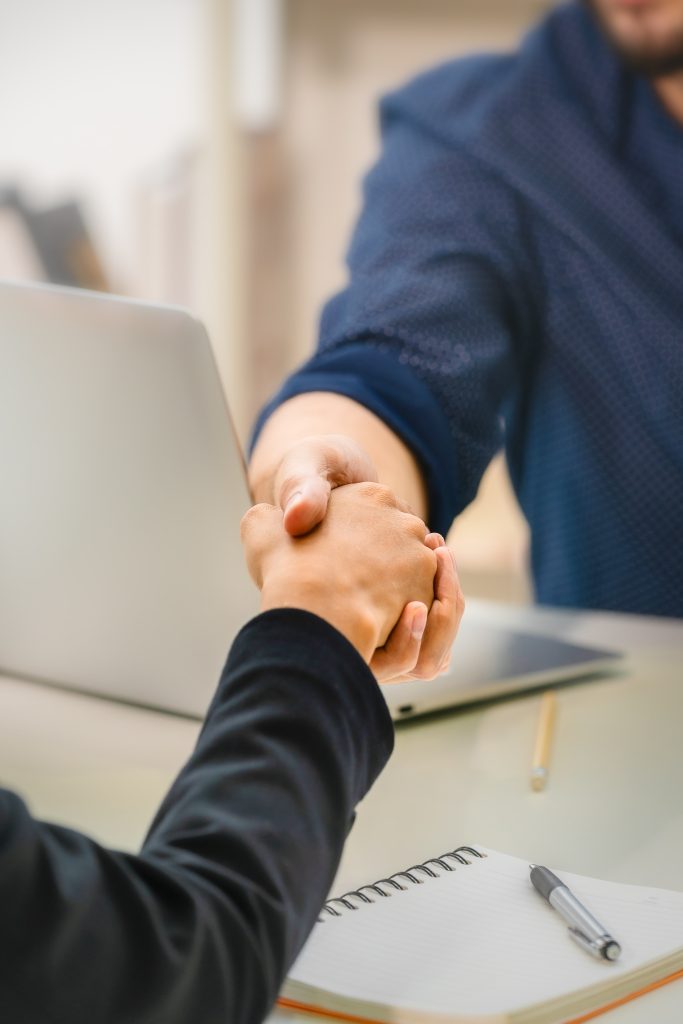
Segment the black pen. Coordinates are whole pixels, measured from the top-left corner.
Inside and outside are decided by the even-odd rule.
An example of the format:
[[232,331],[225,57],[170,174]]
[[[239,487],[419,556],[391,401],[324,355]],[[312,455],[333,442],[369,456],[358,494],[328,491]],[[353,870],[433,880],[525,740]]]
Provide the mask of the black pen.
[[605,928],[580,902],[563,882],[548,869],[541,866],[531,865],[530,880],[535,888],[562,917],[569,924],[569,934],[578,945],[595,957],[609,961],[617,960],[621,952],[621,947]]

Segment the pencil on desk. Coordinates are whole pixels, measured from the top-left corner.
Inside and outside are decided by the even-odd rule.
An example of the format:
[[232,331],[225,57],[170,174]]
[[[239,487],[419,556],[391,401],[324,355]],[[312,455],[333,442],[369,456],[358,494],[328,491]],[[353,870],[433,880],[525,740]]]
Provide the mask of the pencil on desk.
[[544,789],[548,774],[548,768],[555,713],[556,701],[555,692],[551,690],[544,693],[541,703],[535,746],[530,776],[532,790],[539,791]]

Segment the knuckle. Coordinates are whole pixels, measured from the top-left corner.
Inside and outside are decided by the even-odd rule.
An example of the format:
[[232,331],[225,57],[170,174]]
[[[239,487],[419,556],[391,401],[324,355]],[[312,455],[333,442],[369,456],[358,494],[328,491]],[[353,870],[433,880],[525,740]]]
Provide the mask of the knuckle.
[[393,675],[398,676],[412,673],[418,663],[419,657],[419,649],[407,650],[400,659],[392,667]]
[[[424,544],[425,538],[426,540],[427,530],[425,524],[420,517],[411,513],[405,513],[405,517],[406,525],[410,532],[414,535]],[[429,551],[430,549],[426,548],[425,550]]]
[[434,678],[435,673],[420,665],[416,665],[410,673],[410,677],[417,680],[428,681]]
[[416,664],[415,659],[410,659],[400,662],[392,663],[388,670],[386,678],[394,681],[398,681],[402,679],[410,680],[416,678],[415,671]]
[[281,505],[286,504],[289,497],[301,488],[302,481],[301,474],[296,472],[287,471],[277,480],[277,499]]
[[440,534],[436,532],[430,532],[425,539],[433,543],[436,547],[440,547],[445,546],[445,542],[444,537]]
[[440,668],[440,661],[430,656],[426,658],[420,658],[412,670],[411,675],[415,678],[426,681],[434,678],[439,674]]
[[433,582],[435,575],[437,566],[433,553],[430,549],[421,546],[415,556],[414,569],[416,583],[418,580],[433,593]]
[[425,573],[428,573],[432,578],[435,574],[437,569],[437,560],[434,551],[424,545],[420,545],[419,549],[420,555],[419,556],[423,566]]
[[395,497],[391,489],[384,485],[373,481],[366,481],[358,484],[358,489],[361,494],[368,499],[373,500],[378,504],[390,507],[395,507],[396,501]]

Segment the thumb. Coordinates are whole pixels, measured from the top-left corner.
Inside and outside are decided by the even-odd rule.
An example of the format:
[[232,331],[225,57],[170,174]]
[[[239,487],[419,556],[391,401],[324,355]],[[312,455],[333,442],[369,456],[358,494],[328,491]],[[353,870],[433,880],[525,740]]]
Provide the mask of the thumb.
[[343,435],[323,435],[305,438],[292,447],[282,460],[275,479],[275,500],[284,511],[284,527],[291,535],[300,535],[309,532],[325,517],[331,488],[346,484],[377,480],[377,474],[372,461],[357,442]]
[[263,569],[269,553],[278,539],[282,538],[282,513],[280,509],[263,503],[251,507],[243,516],[240,525],[240,532],[248,570],[253,580],[260,589],[263,584]]
[[293,536],[297,536],[305,534],[312,530],[325,517],[332,485],[320,475],[311,474],[306,476],[302,476],[290,485],[287,496],[282,498],[283,516],[283,523],[285,530]]

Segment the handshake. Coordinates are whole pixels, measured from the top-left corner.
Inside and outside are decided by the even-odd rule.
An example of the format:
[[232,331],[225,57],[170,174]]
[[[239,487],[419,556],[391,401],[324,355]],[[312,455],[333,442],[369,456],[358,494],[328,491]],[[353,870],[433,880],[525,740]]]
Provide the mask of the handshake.
[[[304,441],[285,458],[273,482],[272,497],[280,505],[257,504],[246,513],[241,526],[249,572],[261,591],[261,611],[282,607],[298,608],[315,613],[337,628],[356,648],[380,682],[395,682],[410,678],[433,678],[448,667],[451,649],[464,608],[453,556],[440,535],[428,532],[423,522],[387,488],[371,480],[375,470],[360,450],[354,448],[344,461],[350,481],[363,477],[366,482],[348,482],[331,472],[319,472],[309,463],[310,441]],[[353,459],[364,458],[367,464],[355,465]]]

